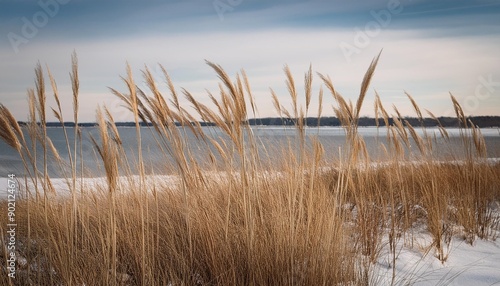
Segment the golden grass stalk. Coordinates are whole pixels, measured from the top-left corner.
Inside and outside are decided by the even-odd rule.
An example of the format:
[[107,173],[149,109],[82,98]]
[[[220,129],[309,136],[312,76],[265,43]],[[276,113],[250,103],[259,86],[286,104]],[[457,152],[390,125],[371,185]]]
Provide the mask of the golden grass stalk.
[[411,95],[409,93],[405,92],[406,95],[409,99],[414,109],[417,114],[419,121],[422,122],[423,120],[423,116],[421,111],[418,105]]
[[353,113],[352,108],[339,93],[337,93],[329,76],[325,76],[319,73],[318,75],[322,80],[339,106],[337,110],[335,107],[336,112],[335,112],[337,116],[341,122],[343,126],[351,126],[354,118],[354,114]]
[[249,81],[245,71],[241,69],[241,73],[242,75],[245,88],[246,91],[250,102],[250,105],[252,109],[253,116],[254,118],[256,117],[257,109],[255,102],[255,99],[251,91],[251,89]]
[[375,98],[375,104],[377,108],[376,109],[382,113],[382,115],[384,122],[385,126],[388,127],[389,125],[389,116],[382,103],[380,97],[376,91],[375,93],[376,97]]
[[[4,105],[0,105],[0,138],[10,146],[15,149],[19,152],[21,152],[21,145],[15,131],[16,128],[15,125],[18,125],[14,118],[8,109]],[[13,122],[15,124],[13,127]],[[19,133],[22,134],[22,132]]]
[[307,119],[307,116],[312,95],[312,84],[313,78],[312,69],[312,65],[310,65],[308,70],[304,77],[305,96],[306,104],[306,109],[305,116]]
[[426,110],[427,114],[438,123],[438,128],[442,137],[447,139],[448,141],[449,139],[449,135],[447,131],[443,126],[440,121],[433,113],[428,110]]
[[[68,257],[64,262],[67,266],[67,268],[71,268],[75,266],[72,260],[75,254],[75,250],[74,246],[78,235],[77,223],[78,219],[78,207],[76,193],[76,181],[77,177],[76,156],[78,139],[77,141],[78,123],[77,119],[78,109],[78,66],[75,51],[72,56],[72,74],[69,75],[72,83],[73,95],[73,117],[75,125],[74,130],[73,153],[71,152],[70,143],[67,132],[61,106],[59,93],[56,82],[48,66],[46,67],[53,93],[53,96],[57,105],[57,110],[52,108],[53,113],[62,125],[68,156],[69,164],[71,172],[71,182],[68,180],[67,184],[71,192],[72,204],[72,210],[70,216],[70,220],[71,230],[68,236],[69,253]],[[62,175],[66,169],[63,167],[64,163],[60,157],[58,152],[52,143],[49,137],[48,139],[48,143],[57,161],[61,167]]]
[[321,87],[319,91],[318,100],[318,110],[317,114],[318,122],[318,127],[320,126],[320,122],[323,109],[323,88]]
[[293,118],[296,119],[298,118],[297,93],[295,86],[294,79],[290,69],[288,65],[286,65],[283,69],[285,73],[286,77],[286,81],[285,81],[287,88],[292,100],[293,112]]
[[404,120],[405,124],[409,131],[421,154],[421,155],[425,156],[427,151],[427,148],[430,146],[426,146],[421,137],[421,136],[418,135],[416,131],[410,123],[406,120]]
[[44,199],[45,205],[47,202],[47,195],[49,191],[46,178],[48,177],[48,169],[47,146],[47,142],[46,119],[46,103],[45,82],[42,68],[40,63],[38,63],[35,68],[35,85],[36,89],[37,101],[36,107],[38,112],[41,129],[41,133],[36,133],[40,136],[39,138],[43,151],[43,181]]
[[369,86],[379,60],[382,50],[381,50],[377,56],[373,59],[368,69],[365,74],[362,82],[361,87],[360,93],[356,103],[355,115],[355,119],[358,120],[359,118],[360,111]]

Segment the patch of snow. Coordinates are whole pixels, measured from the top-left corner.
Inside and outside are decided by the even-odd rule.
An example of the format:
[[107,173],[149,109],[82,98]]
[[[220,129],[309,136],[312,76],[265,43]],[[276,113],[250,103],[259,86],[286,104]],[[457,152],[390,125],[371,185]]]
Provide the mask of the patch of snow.
[[[447,260],[442,264],[430,249],[432,239],[430,235],[421,235],[413,245],[400,241],[396,248],[396,256],[394,285],[472,285],[476,286],[485,285],[500,285],[500,243],[497,241],[476,240],[473,247],[462,239],[458,238],[452,238],[447,253]],[[375,285],[391,285],[393,271],[392,264],[392,257],[388,244],[383,249],[379,258],[372,272],[372,283]]]

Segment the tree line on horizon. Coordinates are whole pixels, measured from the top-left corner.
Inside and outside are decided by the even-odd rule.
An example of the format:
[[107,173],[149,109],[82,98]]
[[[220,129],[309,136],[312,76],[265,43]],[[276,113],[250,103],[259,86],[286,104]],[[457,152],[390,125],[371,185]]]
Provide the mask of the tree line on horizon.
[[[461,121],[454,117],[438,117],[439,122],[432,118],[424,118],[421,120],[415,117],[403,117],[413,126],[418,127],[422,126],[427,127],[437,127],[440,123],[442,127],[460,127]],[[296,123],[297,119],[292,118],[272,117],[265,117],[261,118],[254,118],[247,120],[247,124],[254,126],[292,126]],[[479,128],[500,127],[500,116],[473,116],[469,118],[472,123]],[[340,120],[336,117],[308,117],[304,119],[304,124],[311,127],[314,126],[341,126]],[[376,118],[368,117],[360,117],[359,119],[358,126],[368,127],[373,126],[385,126],[384,122],[382,118],[378,118],[378,125]],[[75,122],[47,122],[46,127],[60,127],[64,125],[66,127],[75,127]],[[134,127],[136,122],[116,122],[116,126],[121,127]],[[84,122],[77,125],[81,127],[91,127],[99,125],[94,122]],[[215,124],[211,122],[197,122],[202,126],[214,126]],[[151,123],[142,121],[139,125],[143,126],[151,126]],[[395,121],[391,118],[389,118],[389,124],[393,125]],[[17,122],[22,126],[27,125],[27,123],[22,121]],[[179,127],[182,124],[178,123]]]

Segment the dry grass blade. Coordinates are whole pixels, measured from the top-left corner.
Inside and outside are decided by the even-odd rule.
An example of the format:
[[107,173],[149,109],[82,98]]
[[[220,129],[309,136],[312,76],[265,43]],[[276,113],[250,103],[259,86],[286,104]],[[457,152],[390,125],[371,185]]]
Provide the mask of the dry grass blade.
[[[135,121],[139,122],[139,119],[146,123],[150,117],[150,113],[144,104],[138,96],[143,96],[147,98],[142,90],[134,86],[133,88],[135,96],[135,100],[132,100],[132,96],[123,94],[115,89],[108,87],[108,89],[124,103],[121,107],[125,107],[128,110],[134,115]],[[127,81],[127,80],[122,77],[123,81]],[[149,103],[150,101],[148,98],[147,100]]]
[[61,164],[63,162],[60,155],[58,151],[54,145],[51,139],[49,138],[47,138],[47,144],[52,152],[52,154],[56,160],[56,162],[60,163]]
[[[152,98],[147,97],[145,93],[142,90],[138,89],[137,92],[140,96],[138,100],[139,108],[139,114],[144,122],[146,117],[151,122],[160,122],[167,125],[172,125],[171,120],[172,122],[173,112],[170,108],[161,92],[160,92],[158,88],[155,80],[153,76],[148,67],[147,66],[143,72],[143,76],[150,90],[153,94]],[[174,103],[175,101],[178,105],[177,94],[174,88],[166,71],[163,72],[169,83],[169,87],[174,98]],[[176,106],[177,109],[180,110],[180,106]],[[183,119],[179,123],[184,124]],[[152,117],[153,113],[157,118]],[[142,101],[145,101],[145,105]]]
[[202,119],[208,122],[216,123],[215,124],[215,125],[223,128],[226,133],[229,132],[230,128],[221,116],[217,116],[212,110],[205,105],[198,102],[197,103],[198,107],[199,106],[201,112]]
[[312,84],[313,78],[312,69],[312,65],[310,65],[309,68],[308,72],[305,74],[304,78],[305,90],[306,110],[306,118],[308,113],[310,102],[311,102],[312,92]]
[[376,100],[374,102],[374,107],[375,123],[377,128],[379,128],[379,104],[378,95],[375,91],[376,95]]
[[243,70],[241,70],[241,72],[243,79],[244,84],[246,92],[247,92],[250,103],[252,110],[253,115],[255,118],[257,111],[257,107],[255,103],[255,99],[253,93],[251,92],[251,88],[249,82],[246,72]]
[[406,96],[408,97],[411,102],[412,105],[415,111],[416,112],[420,122],[423,123],[423,116],[421,111],[418,105],[411,95],[405,91]]
[[[75,187],[76,173],[76,168],[73,161],[76,160],[76,153],[72,155],[71,152],[70,144],[65,124],[63,114],[59,97],[59,94],[56,82],[48,66],[46,67],[49,78],[53,92],[53,95],[57,105],[57,110],[51,108],[55,117],[62,125],[66,146],[68,152],[69,164],[73,172],[71,174],[72,180],[71,190],[74,195]],[[63,164],[57,151],[52,144],[52,143],[49,139],[49,144],[54,154],[58,158],[57,161]],[[75,126],[75,135],[74,148],[75,152],[77,143],[76,138],[76,132],[77,126]],[[77,110],[74,110],[74,117],[76,121],[77,115]],[[77,103],[74,102],[74,108],[77,108]],[[77,125],[77,122],[74,123]]]
[[332,108],[335,114],[335,115],[339,120],[342,124],[344,126],[346,126],[346,123],[349,127],[349,124],[348,124],[350,121],[349,117],[346,117],[346,114],[339,108],[337,108],[332,105]]
[[139,107],[138,103],[137,90],[133,77],[132,71],[130,66],[127,62],[126,68],[127,74],[127,78],[122,78],[126,84],[129,90],[130,106],[134,116],[134,119],[136,123],[136,125],[138,124],[139,116]]
[[79,90],[80,82],[79,84],[78,64],[78,60],[76,52],[73,52],[72,57],[72,71],[70,75],[71,83],[72,81],[73,101],[74,119],[75,125],[78,121],[79,99]]
[[449,140],[449,135],[447,131],[443,126],[440,121],[433,113],[428,110],[426,110],[427,114],[438,123],[438,128],[442,137],[447,138],[445,139]]
[[[179,114],[169,109],[168,114],[170,118],[170,122],[171,127],[174,127],[176,122],[180,123],[183,126],[187,126],[193,133],[197,138],[203,137],[201,130],[195,128],[193,124],[196,120],[191,115],[180,106],[178,108]],[[183,93],[185,94],[186,98],[192,102],[198,112],[201,112],[201,108],[198,103],[194,98],[187,90],[183,89]]]
[[0,114],[2,114],[2,118],[4,118],[10,126],[15,133],[15,134],[22,144],[25,145],[25,141],[24,134],[19,124],[16,120],[15,118],[10,111],[10,110],[1,104],[0,105]]
[[43,160],[43,180],[44,200],[44,204],[47,205],[48,204],[47,197],[49,191],[47,183],[48,171],[47,143],[46,108],[46,102],[45,81],[42,68],[40,62],[38,62],[35,68],[35,86],[37,97],[37,101],[36,106],[38,113],[39,121],[41,128],[42,132],[37,132],[33,135],[39,136],[37,139],[41,142],[42,146]]
[[396,106],[393,104],[392,106],[394,111],[396,112],[397,116],[398,119],[403,120],[403,117]]
[[236,76],[237,96],[238,94],[236,103],[238,112],[238,117],[242,123],[246,118],[247,116],[247,108],[244,93],[243,83],[242,82],[241,77],[238,73]]
[[116,96],[124,102],[125,104],[124,106],[128,108],[131,112],[132,111],[130,107],[132,104],[130,100],[127,96],[122,94],[122,93],[117,90],[113,88],[109,88],[110,91]]
[[[142,71],[144,79],[146,80],[146,83],[151,92],[153,92],[154,96],[157,100],[161,98],[163,97],[158,89],[158,88],[154,78],[152,74],[147,66],[144,67],[146,68]],[[157,101],[160,106],[160,108],[166,108],[166,107],[161,101]]]
[[486,146],[483,135],[482,135],[481,131],[478,127],[474,125],[472,121],[469,118],[469,123],[471,127],[472,135],[472,137],[477,155],[481,158],[486,157]]
[[28,103],[29,105],[28,110],[29,108],[28,117],[28,121],[31,122],[36,122],[36,110],[37,112],[36,103],[36,98],[35,94],[34,89],[30,88],[27,93],[28,95]]
[[374,73],[379,59],[382,52],[382,49],[377,56],[377,57],[373,59],[369,67],[364,76],[361,86],[360,94],[356,103],[356,106],[355,115],[356,121],[359,117],[359,114],[367,91]]
[[227,124],[231,124],[232,122],[232,114],[233,116],[235,110],[234,101],[232,101],[227,93],[224,89],[222,85],[219,85],[219,92],[221,97],[220,101],[221,101],[220,107],[221,105],[223,112],[220,114],[222,118]]
[[295,117],[292,117],[291,113],[283,106],[281,106],[282,113],[284,114],[286,118],[293,120],[297,120],[296,119]]
[[424,155],[426,154],[426,150],[424,142],[420,136],[418,135],[416,131],[410,123],[406,120],[404,120],[405,124],[408,128],[413,139],[416,143],[419,150],[422,155]]
[[[61,107],[57,85],[53,76],[48,66],[46,67],[49,78],[54,95],[54,98],[56,102],[59,111],[59,115],[63,115],[61,113]],[[61,121],[60,119],[59,121]]]
[[36,105],[39,116],[40,123],[44,126],[46,122],[45,119],[46,96],[45,91],[45,82],[42,69],[41,64],[38,62],[35,69],[36,78],[35,82],[37,98],[37,105]]
[[410,144],[407,132],[403,124],[399,118],[400,117],[397,117],[393,116],[393,120],[396,127],[396,130],[400,136],[400,137],[404,143],[405,143],[408,148],[410,147]]
[[119,134],[119,132],[115,123],[114,117],[113,116],[110,112],[108,108],[105,105],[104,110],[105,114],[108,119],[109,122],[108,127],[110,127],[112,132],[113,137],[112,138],[114,142],[118,145],[122,145],[122,143],[123,143]]
[[166,115],[165,114],[169,110],[168,108],[162,109],[159,112],[156,108],[159,104],[158,105],[149,98],[141,89],[137,89],[139,109],[139,116],[143,122],[149,122],[153,123],[153,126],[158,127],[156,123],[164,123]]
[[21,150],[21,145],[14,131],[15,127],[11,125],[11,121],[10,118],[13,118],[11,113],[10,112],[4,105],[0,104],[0,136],[2,140],[17,151],[20,152]]
[[[394,151],[395,155],[396,155],[395,158],[403,158],[404,156],[404,152],[401,141],[397,139],[398,137],[397,135],[399,134],[405,144],[408,144],[408,139],[403,137],[399,130],[400,128],[399,126],[395,127],[396,126],[389,126],[388,138],[393,145],[393,148],[391,148],[391,151]],[[401,124],[400,123],[399,121],[395,121],[395,123],[398,122],[397,124]]]
[[62,122],[63,120],[61,115],[58,111],[53,108],[51,108],[52,111],[54,115],[59,122]]
[[282,116],[282,114],[281,105],[277,96],[274,90],[271,88],[270,90],[273,102],[274,107],[277,112],[278,113],[281,118]]
[[465,115],[461,106],[455,97],[450,93],[450,95],[453,105],[456,115],[459,121],[461,122],[462,126],[462,127],[467,128],[467,119]]
[[294,113],[294,118],[298,118],[298,109],[297,94],[294,81],[293,76],[288,65],[286,65],[283,69],[285,73],[286,77],[286,81],[285,81],[287,88],[292,100],[293,109]]
[[206,64],[210,66],[217,73],[219,78],[229,90],[231,95],[236,102],[237,98],[237,91],[232,82],[230,78],[221,66],[206,60]]
[[[341,121],[343,126],[346,126],[350,128],[354,124],[355,124],[354,120],[354,116],[352,108],[339,93],[337,93],[329,76],[325,76],[320,73],[318,73],[319,76],[323,81],[338,104],[339,106],[339,110],[338,114],[336,111],[337,116],[342,119]],[[343,114],[340,116],[338,115]]]
[[376,91],[376,104],[378,108],[382,114],[385,126],[388,127],[389,125],[389,116],[382,103],[380,97]]
[[118,160],[117,151],[115,145],[111,143],[108,132],[108,126],[102,113],[101,108],[98,108],[96,114],[97,112],[97,120],[99,128],[101,143],[100,145],[92,138],[95,147],[101,157],[105,170],[108,184],[109,192],[113,193],[117,190],[118,176]]
[[[211,92],[207,90],[207,93],[212,102],[217,108],[222,117],[227,117],[228,115],[227,116],[228,110],[227,112],[227,107],[223,106],[212,94]],[[189,96],[188,100],[193,103],[193,104],[200,115],[202,114],[201,108],[200,110],[199,105],[191,94],[189,94]],[[204,111],[203,114],[206,113]],[[196,104],[194,103],[195,101],[196,103]]]
[[[181,106],[179,102],[179,97],[171,78],[164,66],[160,64],[160,67],[164,76],[166,82],[171,95],[171,97],[170,101],[177,110],[179,113],[180,120],[181,124],[185,124],[184,119],[184,115],[186,114],[184,110]],[[171,110],[163,97],[160,97],[156,99],[159,104],[159,105],[164,106],[169,117],[173,117],[171,115]]]
[[320,126],[320,121],[322,113],[323,107],[323,89],[321,86],[319,91],[318,106],[318,111],[317,115],[318,121],[318,126]]

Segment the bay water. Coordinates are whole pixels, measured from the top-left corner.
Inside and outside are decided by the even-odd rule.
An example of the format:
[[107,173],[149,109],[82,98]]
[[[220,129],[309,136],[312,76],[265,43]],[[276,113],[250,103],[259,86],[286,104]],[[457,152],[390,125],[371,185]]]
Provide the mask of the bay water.
[[[283,150],[298,150],[300,143],[296,128],[281,126],[255,126],[250,129],[254,136],[260,158],[267,164],[282,162]],[[141,139],[143,158],[146,173],[165,174],[175,170],[175,160],[168,151],[172,144],[159,137],[151,127],[141,127]],[[308,152],[312,152],[311,140],[318,140],[324,147],[323,159],[327,161],[334,161],[347,152],[346,134],[344,129],[340,127],[305,127],[306,145]],[[104,168],[91,138],[100,144],[99,131],[97,127],[81,127],[82,140],[78,143],[76,164],[79,175],[83,164],[84,177],[100,177],[105,176]],[[438,128],[426,128],[425,130],[415,129],[422,137],[425,131],[432,143],[432,155],[435,160],[459,160],[465,157],[464,143],[460,129],[447,128],[449,139],[443,138]],[[47,134],[62,159],[63,164],[58,164],[49,151],[48,169],[49,175],[53,178],[71,176],[71,171],[68,150],[63,128],[59,127],[47,128]],[[383,150],[391,148],[387,140],[387,128],[359,127],[358,131],[364,140],[371,159],[375,161],[388,159],[388,154]],[[184,155],[189,159],[195,160],[201,164],[210,161],[210,153],[214,154],[213,158],[218,161],[217,149],[209,143],[197,138],[189,129],[179,127],[189,146],[185,151]],[[126,155],[120,157],[122,165],[121,173],[130,172],[137,172],[137,140],[135,128],[127,127],[118,127],[123,149]],[[0,140],[0,178],[6,178],[10,173],[20,177],[27,173],[18,153],[4,142]],[[481,131],[485,140],[488,158],[500,158],[500,128],[483,128]],[[202,127],[204,132],[219,142],[229,144],[229,137],[216,127]],[[417,159],[420,153],[414,141],[410,139],[410,146],[404,146],[406,152],[409,159]],[[36,147],[36,159],[39,170],[43,169],[43,147],[38,143]],[[66,128],[71,154],[73,153],[74,128]]]

